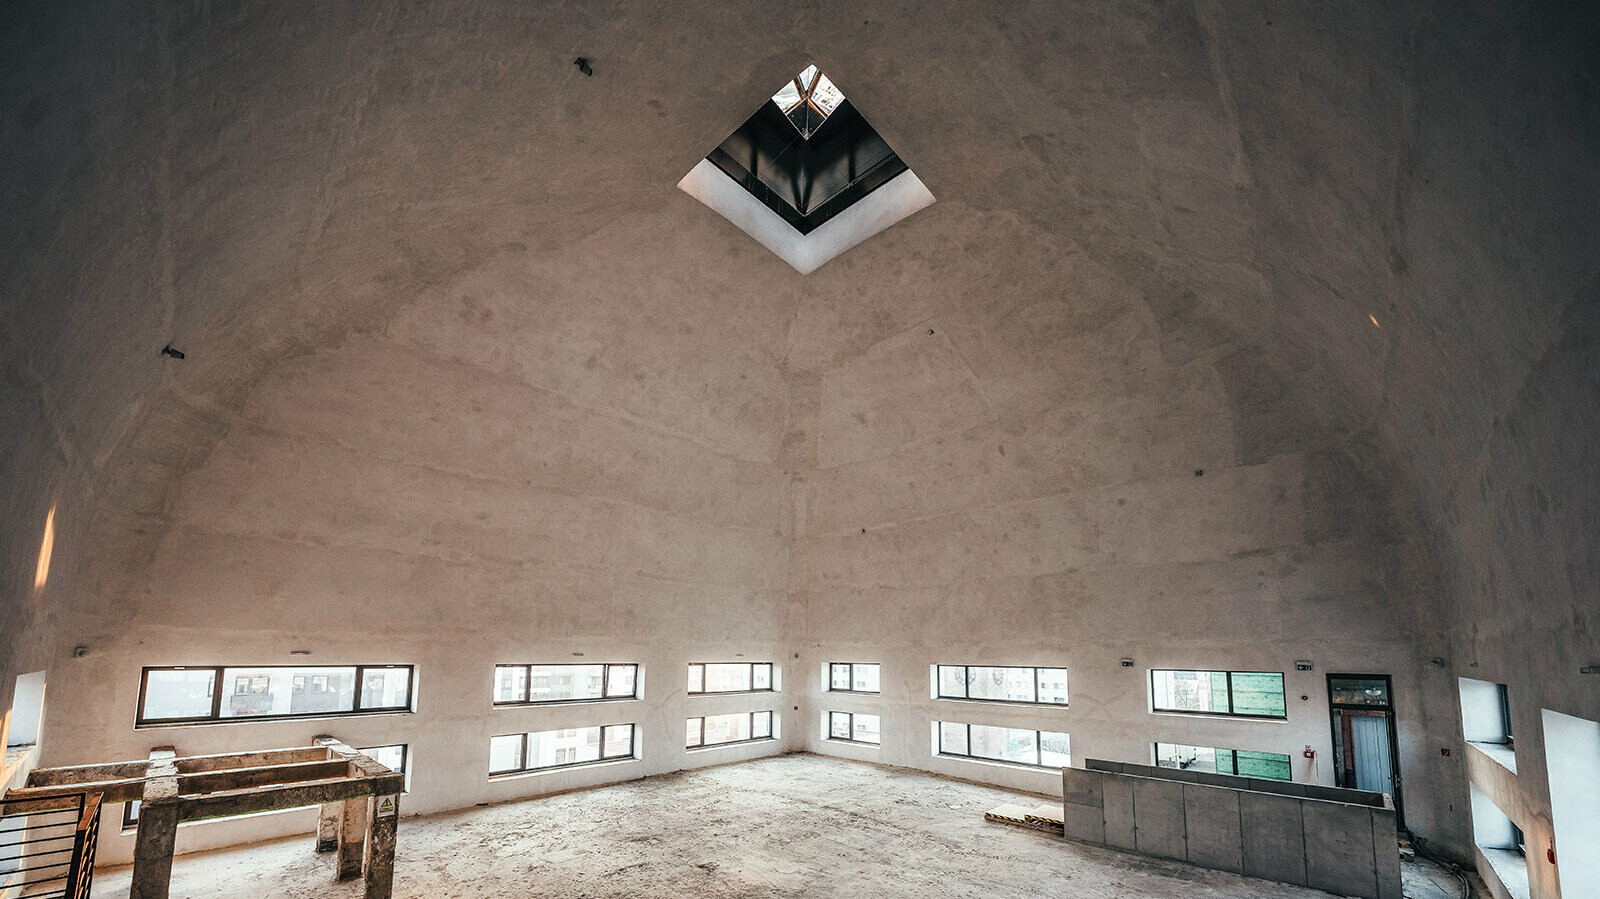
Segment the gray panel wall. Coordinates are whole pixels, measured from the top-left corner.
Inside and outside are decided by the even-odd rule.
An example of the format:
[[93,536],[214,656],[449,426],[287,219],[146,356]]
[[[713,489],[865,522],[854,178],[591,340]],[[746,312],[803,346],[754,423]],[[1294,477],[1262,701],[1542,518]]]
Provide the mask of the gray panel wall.
[[1398,899],[1402,896],[1395,816],[1379,793],[1266,782],[1229,776],[1090,760],[1086,769],[1063,768],[1064,824],[1068,838],[1189,862],[1197,865],[1369,899]]

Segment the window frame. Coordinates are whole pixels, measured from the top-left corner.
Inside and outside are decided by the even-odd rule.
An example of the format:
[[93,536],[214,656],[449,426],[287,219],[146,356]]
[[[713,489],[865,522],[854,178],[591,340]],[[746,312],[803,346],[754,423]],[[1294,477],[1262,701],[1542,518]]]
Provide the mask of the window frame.
[[[414,713],[416,696],[416,664],[275,664],[259,665],[235,664],[231,665],[165,666],[144,666],[141,670],[135,721],[135,728],[211,724],[239,724],[263,721],[274,721],[384,714]],[[349,668],[354,670],[354,689],[351,708],[347,710],[225,717],[221,716],[224,671],[231,669],[264,669]],[[211,708],[207,715],[164,718],[145,718],[145,709],[150,673],[161,671],[212,671]],[[364,687],[367,670],[392,670],[403,669],[407,671],[408,692],[405,705],[361,708]]]
[[[774,740],[775,714],[773,710],[752,710],[748,712],[720,713],[714,716],[701,715],[687,717],[686,723],[697,720],[700,722],[699,733],[699,742],[685,745],[685,751],[714,748]],[[758,737],[754,736],[740,740],[732,740],[709,744],[705,742],[705,718],[710,717],[730,717],[742,714],[749,716],[750,722],[750,733],[755,734],[755,721],[757,715],[768,715],[766,735]]]
[[410,747],[408,742],[394,744],[385,744],[363,747],[356,747],[361,753],[369,753],[374,750],[397,748],[401,749],[401,766],[397,771],[405,776],[403,793],[409,793],[411,784],[411,773],[410,769],[411,757]]
[[[1064,768],[1070,766],[1070,734],[1066,732],[1047,732],[1036,728],[1018,727],[1007,725],[976,725],[988,727],[1000,727],[1007,730],[1032,731],[1035,735],[1035,757],[1039,760],[1031,763],[1002,758],[974,755],[970,752],[972,744],[971,729],[974,725],[970,723],[936,720],[934,723],[938,749],[937,756],[1041,769],[1047,771],[1060,771]],[[1069,738],[1068,765],[1058,766],[1042,764],[1043,733],[1058,734]],[[964,728],[967,753],[947,752],[944,747],[944,726],[956,726]]]
[[[1179,744],[1159,740],[1152,742],[1152,756],[1155,767],[1171,768],[1175,770],[1199,770],[1204,773],[1214,773],[1238,777],[1289,783],[1293,783],[1293,757],[1285,753],[1278,753],[1259,750],[1242,750],[1229,748]],[[1162,764],[1161,745],[1172,747],[1186,746],[1197,749],[1204,748],[1213,751],[1213,767],[1210,772],[1204,772],[1204,769],[1195,769]],[[1289,772],[1287,777],[1277,778],[1239,772],[1239,753],[1245,753],[1257,756],[1268,756],[1281,757]],[[1232,770],[1225,772],[1218,770],[1216,760],[1225,752],[1231,760]]]
[[[847,693],[861,695],[881,695],[881,663],[851,662],[828,662],[828,687],[827,692],[838,693]],[[854,685],[854,667],[870,665],[879,669],[879,676],[880,690],[874,690],[838,689],[833,687],[833,674],[836,667],[843,666],[847,668],[849,673],[848,682]]]
[[1515,745],[1511,716],[1508,685],[1501,683],[1496,683],[1498,697],[1502,735],[1501,741],[1506,747],[1514,749]]
[[[1150,709],[1152,714],[1166,714],[1200,716],[1212,716],[1271,721],[1287,721],[1288,702],[1284,672],[1276,671],[1199,669],[1161,669],[1153,668],[1147,670],[1147,682],[1150,692]],[[1158,672],[1181,672],[1199,674],[1222,674],[1226,675],[1228,711],[1202,711],[1167,708],[1157,706],[1157,693],[1154,676]],[[1267,715],[1234,711],[1234,695],[1233,678],[1235,674],[1275,675],[1279,678],[1284,707],[1283,715]]]
[[[544,706],[574,703],[592,703],[640,700],[640,663],[498,663],[493,667],[497,678],[500,669],[523,669],[524,675],[523,699],[503,700],[493,699],[494,692],[491,688],[491,707],[511,707]],[[601,666],[602,697],[585,698],[543,699],[539,700],[531,699],[531,670],[536,667],[550,668],[573,667],[591,667],[595,665]],[[631,695],[604,695],[609,691],[611,668],[633,667],[633,691]]]
[[[1001,665],[935,664],[934,671],[935,699],[1017,705],[1036,706],[1048,708],[1068,708],[1070,703],[1070,688],[1067,702],[1042,701],[1038,699],[1039,691],[1039,670],[1055,670],[1068,671],[1064,666],[1049,666]],[[1034,699],[1030,700],[1014,700],[974,697],[970,695],[971,678],[970,673],[971,668],[984,668],[1026,670],[1033,671],[1031,681]],[[965,670],[962,679],[966,695],[961,696],[947,695],[943,693],[944,681],[943,670],[948,668],[959,668]]]
[[[717,695],[733,695],[737,694],[777,692],[776,667],[774,662],[755,662],[734,661],[730,662],[689,662],[686,671],[686,694],[690,696]],[[751,688],[740,690],[706,690],[705,668],[711,665],[745,665],[750,667],[749,682],[755,684],[755,667],[764,665],[767,669],[767,688]],[[697,667],[701,669],[701,690],[691,690],[687,688],[688,680],[687,671]]]
[[[870,713],[861,713],[830,710],[828,714],[828,730],[825,739],[840,742],[845,742],[857,745],[881,746],[881,715]],[[875,741],[861,740],[854,738],[854,718],[859,714],[865,714],[879,719],[879,740]],[[853,736],[838,737],[833,734],[834,716],[844,715],[847,720],[847,732]]]
[[[639,730],[637,723],[622,722],[614,724],[598,725],[580,725],[574,728],[555,728],[551,730],[492,735],[491,738],[517,736],[521,738],[521,767],[501,770],[489,769],[488,777],[492,779],[502,777],[590,766],[608,763],[638,760]],[[532,735],[538,733],[551,733],[563,730],[581,730],[596,726],[599,730],[599,745],[600,757],[595,759],[548,765],[529,767],[529,743]],[[608,729],[628,726],[630,735],[627,754],[611,756],[605,755]]]

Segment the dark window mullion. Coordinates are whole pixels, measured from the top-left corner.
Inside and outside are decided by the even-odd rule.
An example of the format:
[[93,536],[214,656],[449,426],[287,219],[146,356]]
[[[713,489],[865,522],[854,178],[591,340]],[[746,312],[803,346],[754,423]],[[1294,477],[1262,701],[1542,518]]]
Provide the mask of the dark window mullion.
[[1232,680],[1232,671],[1225,672],[1227,688],[1228,709],[1227,713],[1231,715],[1235,714],[1234,707]]
[[532,663],[522,666],[524,670],[524,675],[521,701],[526,702],[532,702],[531,681]]
[[222,682],[224,675],[224,667],[218,666],[213,669],[214,673],[212,688],[212,707],[210,718],[214,720],[221,720],[220,710],[222,693]]

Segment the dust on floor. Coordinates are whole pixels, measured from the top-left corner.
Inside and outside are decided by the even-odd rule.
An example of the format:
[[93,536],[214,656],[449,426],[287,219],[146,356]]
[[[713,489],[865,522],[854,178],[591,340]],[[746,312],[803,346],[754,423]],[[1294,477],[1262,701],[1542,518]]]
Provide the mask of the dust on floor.
[[[1325,893],[1079,844],[1035,831],[983,821],[983,811],[1005,802],[1037,802],[1004,790],[806,754],[660,776],[582,792],[402,820],[394,881],[396,899],[431,897],[628,897],[919,897],[1203,897],[1246,899],[1327,899]],[[315,855],[311,836],[180,856],[174,864],[171,896],[213,899],[353,899],[362,895],[360,881],[336,884],[332,855]],[[94,897],[127,897],[132,869],[125,866],[97,872]],[[1407,865],[1407,895],[1445,896],[1425,865]]]

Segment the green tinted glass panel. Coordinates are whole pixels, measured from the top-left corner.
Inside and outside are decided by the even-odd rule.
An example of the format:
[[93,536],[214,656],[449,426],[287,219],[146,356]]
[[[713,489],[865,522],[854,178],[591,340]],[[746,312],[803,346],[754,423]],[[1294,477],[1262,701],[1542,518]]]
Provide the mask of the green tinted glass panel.
[[1236,773],[1235,754],[1233,750],[1217,749],[1215,752],[1215,772],[1221,774],[1227,774],[1231,775]]
[[1237,774],[1242,776],[1285,781],[1291,780],[1291,766],[1290,757],[1282,754],[1250,751],[1239,751],[1232,753],[1237,759]]
[[1233,713],[1237,714],[1282,717],[1286,716],[1286,709],[1282,673],[1253,673],[1237,672],[1232,674]]

